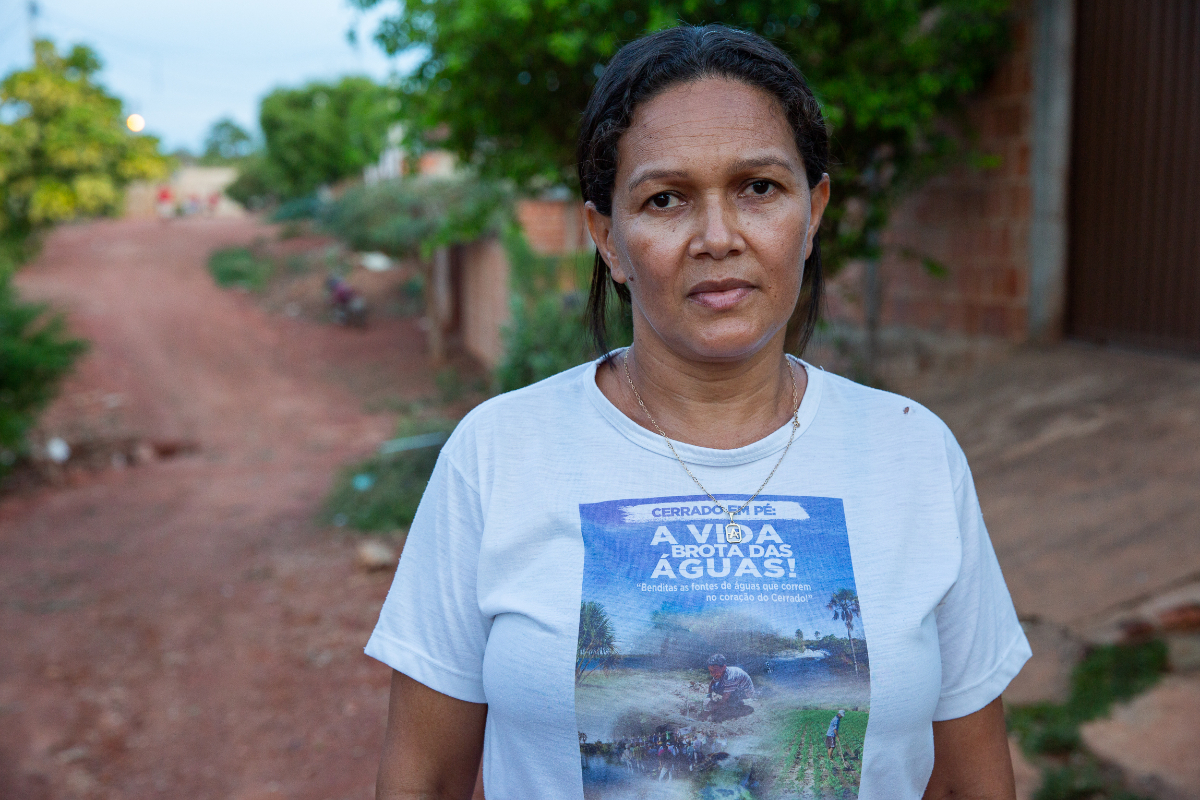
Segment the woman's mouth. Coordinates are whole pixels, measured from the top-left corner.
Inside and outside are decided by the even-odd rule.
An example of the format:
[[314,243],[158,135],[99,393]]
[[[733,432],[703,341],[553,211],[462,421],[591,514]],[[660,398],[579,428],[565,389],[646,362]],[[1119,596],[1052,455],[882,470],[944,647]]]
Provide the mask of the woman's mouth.
[[716,281],[704,281],[693,287],[688,294],[688,298],[710,309],[717,311],[724,311],[733,307],[749,294],[754,288],[753,284],[742,280],[728,279]]

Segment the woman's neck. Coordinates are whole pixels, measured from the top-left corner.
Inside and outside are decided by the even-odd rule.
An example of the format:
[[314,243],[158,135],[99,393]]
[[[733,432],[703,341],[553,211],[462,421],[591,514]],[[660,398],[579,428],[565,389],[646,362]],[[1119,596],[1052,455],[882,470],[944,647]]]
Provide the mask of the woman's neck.
[[[699,361],[681,357],[663,343],[636,337],[634,346],[609,361],[597,371],[597,386],[613,404],[635,422],[653,432],[658,433],[646,411],[671,440],[716,449],[731,449],[748,445],[769,435],[787,422],[807,387],[807,374],[784,357],[782,331],[763,348],[744,359],[726,362]],[[634,387],[647,409],[643,411],[634,393]],[[797,389],[793,397],[792,378]]]

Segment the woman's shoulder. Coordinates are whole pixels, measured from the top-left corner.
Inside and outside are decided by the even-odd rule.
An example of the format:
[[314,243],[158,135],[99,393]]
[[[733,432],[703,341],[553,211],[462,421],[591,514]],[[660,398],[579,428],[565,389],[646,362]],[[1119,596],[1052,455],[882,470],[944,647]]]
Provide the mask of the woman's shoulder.
[[592,373],[593,365],[589,362],[566,370],[524,387],[502,393],[490,398],[474,408],[462,421],[461,425],[480,426],[509,423],[515,418],[523,418],[533,414],[542,414],[555,411],[562,406],[573,406],[584,398],[584,383]]
[[921,403],[909,397],[893,392],[865,385],[836,374],[823,371],[821,409],[831,424],[840,425],[860,433],[869,432],[875,438],[882,437],[908,444],[923,444],[945,448],[952,458],[962,458],[961,450],[950,428],[937,414]]
[[579,418],[581,409],[587,405],[586,382],[591,379],[593,367],[591,363],[585,363],[524,387],[494,396],[474,408],[459,422],[446,445],[450,452],[477,451],[490,441],[501,440],[514,449],[521,441],[542,436],[550,426],[567,427]]

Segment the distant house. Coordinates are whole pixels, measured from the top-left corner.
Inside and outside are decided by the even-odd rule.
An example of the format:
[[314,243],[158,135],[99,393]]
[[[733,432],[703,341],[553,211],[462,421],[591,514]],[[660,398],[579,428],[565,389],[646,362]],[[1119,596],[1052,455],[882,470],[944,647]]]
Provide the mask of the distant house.
[[404,148],[404,126],[400,122],[389,126],[386,137],[386,145],[376,162],[365,167],[363,171],[363,181],[367,184],[373,184],[379,181],[413,175],[449,177],[454,174],[457,166],[457,159],[449,151],[437,149],[427,150],[415,158]]
[[168,180],[160,182],[134,182],[126,190],[125,218],[150,218],[162,215],[161,202],[167,196],[174,213],[181,215],[195,215],[225,217],[238,217],[246,213],[242,206],[225,195],[225,189],[236,180],[238,173],[236,167],[186,166],[179,168]]

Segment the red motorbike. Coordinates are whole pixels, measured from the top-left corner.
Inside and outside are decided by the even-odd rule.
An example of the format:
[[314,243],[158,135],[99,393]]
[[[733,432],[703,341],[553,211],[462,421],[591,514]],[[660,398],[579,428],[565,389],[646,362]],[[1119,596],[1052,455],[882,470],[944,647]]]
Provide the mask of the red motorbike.
[[338,276],[329,276],[326,281],[327,297],[333,318],[337,324],[345,326],[366,327],[368,309],[366,301],[360,293]]

